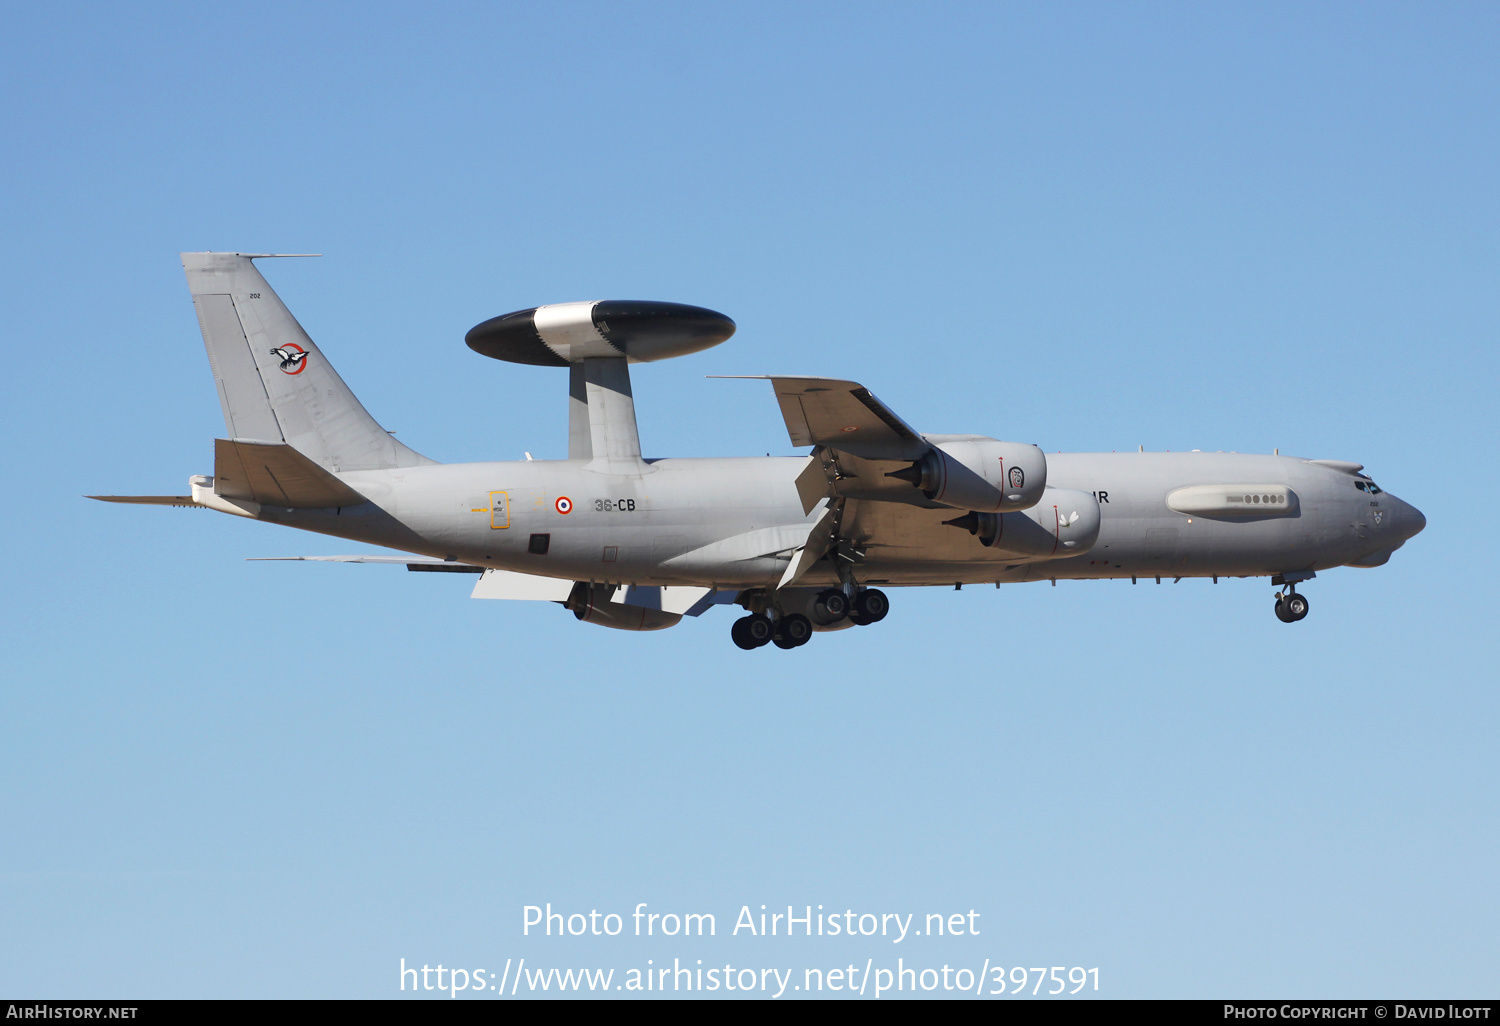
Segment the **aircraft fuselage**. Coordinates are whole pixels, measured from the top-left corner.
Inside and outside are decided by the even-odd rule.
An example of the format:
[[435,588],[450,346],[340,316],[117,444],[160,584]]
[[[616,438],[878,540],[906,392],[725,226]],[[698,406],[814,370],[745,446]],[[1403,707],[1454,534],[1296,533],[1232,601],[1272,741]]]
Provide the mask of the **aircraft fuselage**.
[[[263,520],[465,563],[560,578],[629,584],[672,584],[745,588],[775,584],[787,557],[775,558],[774,531],[786,527],[788,544],[820,516],[821,506],[804,515],[793,481],[806,465],[806,457],[659,459],[622,464],[545,461],[446,464],[340,474],[371,503],[328,511],[261,509]],[[883,513],[910,521],[887,534],[900,540],[870,544],[851,571],[860,584],[914,585],[1145,576],[1252,576],[1325,569],[1379,558],[1399,546],[1426,523],[1414,508],[1387,492],[1366,490],[1353,474],[1293,457],[1205,452],[1159,453],[1049,453],[1048,492],[1087,492],[1098,504],[1099,534],[1092,546],[1075,555],[1060,550],[1041,560],[986,548],[976,537],[943,524],[961,511],[916,504],[882,503]],[[1196,485],[1250,486],[1282,484],[1295,496],[1295,508],[1255,510],[1234,516],[1183,514],[1166,505],[1169,493]],[[710,547],[759,532],[773,533],[718,553]],[[838,583],[831,570],[813,570],[803,583]]]

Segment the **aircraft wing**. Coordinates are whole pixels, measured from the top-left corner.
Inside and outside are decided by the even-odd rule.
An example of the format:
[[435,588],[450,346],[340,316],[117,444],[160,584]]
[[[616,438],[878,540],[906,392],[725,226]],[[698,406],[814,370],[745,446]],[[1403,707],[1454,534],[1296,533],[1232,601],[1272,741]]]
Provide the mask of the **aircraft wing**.
[[931,447],[914,429],[857,382],[831,378],[788,376],[749,376],[771,381],[793,444],[797,446],[822,446],[873,460],[917,460]]

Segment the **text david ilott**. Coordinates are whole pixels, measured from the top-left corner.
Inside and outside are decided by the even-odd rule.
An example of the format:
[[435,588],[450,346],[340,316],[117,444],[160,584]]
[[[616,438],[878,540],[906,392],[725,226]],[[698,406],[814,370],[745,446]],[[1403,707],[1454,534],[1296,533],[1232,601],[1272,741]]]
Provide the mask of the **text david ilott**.
[[[891,912],[825,911],[823,905],[804,905],[800,915],[794,906],[786,905],[786,912],[770,911],[762,904],[758,913],[742,904],[729,936],[883,936],[898,944],[908,936],[979,936],[979,912],[913,914]],[[712,913],[652,912],[646,902],[638,903],[633,912],[624,915],[592,909],[587,913],[554,911],[551,903],[523,906],[523,936],[529,936],[534,928],[540,936],[616,936],[624,932],[628,919],[634,936],[717,936],[717,917]]]

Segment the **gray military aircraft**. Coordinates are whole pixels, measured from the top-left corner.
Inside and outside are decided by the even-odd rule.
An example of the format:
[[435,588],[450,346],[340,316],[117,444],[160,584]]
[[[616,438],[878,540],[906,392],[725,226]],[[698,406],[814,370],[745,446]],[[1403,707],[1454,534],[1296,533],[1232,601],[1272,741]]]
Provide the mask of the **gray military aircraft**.
[[811,447],[811,455],[787,458],[642,458],[628,366],[697,352],[725,341],[736,329],[729,317],[698,307],[663,302],[599,301],[540,306],[484,321],[465,336],[470,348],[493,359],[568,369],[569,459],[443,465],[412,451],[375,422],[265,281],[252,260],[280,254],[189,253],[181,255],[230,437],[215,440],[214,475],[190,478],[190,495],[93,497],[104,501],[199,507],[396,549],[413,555],[307,556],[293,559],[405,564],[409,570],[477,573],[473,597],[556,601],[586,622],[628,630],[656,630],[729,602],[745,609],[730,633],[740,648],[797,647],[819,632],[873,624],[886,616],[890,600],[876,587],[1109,578],[1271,577],[1277,618],[1292,623],[1308,615],[1308,602],[1294,587],[1330,567],[1377,567],[1426,524],[1419,510],[1383,490],[1353,462],[1220,452],[1044,454],[1038,447],[969,434],[921,434],[857,382],[818,377],[768,376],[794,445]]

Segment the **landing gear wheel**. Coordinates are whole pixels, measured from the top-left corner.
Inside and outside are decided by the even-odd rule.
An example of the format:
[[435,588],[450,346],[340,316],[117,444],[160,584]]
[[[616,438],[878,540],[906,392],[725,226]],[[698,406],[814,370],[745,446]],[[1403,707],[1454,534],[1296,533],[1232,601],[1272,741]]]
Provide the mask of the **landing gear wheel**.
[[731,629],[731,637],[735,644],[742,649],[748,650],[761,647],[772,639],[773,625],[768,618],[760,614],[752,614],[736,620]]
[[1275,615],[1283,622],[1290,623],[1299,621],[1307,616],[1309,609],[1309,603],[1305,596],[1295,592],[1291,592],[1277,597],[1275,605]]
[[1283,602],[1289,622],[1295,622],[1305,618],[1309,610],[1309,603],[1303,595],[1294,592],[1284,597]]
[[781,618],[777,623],[772,640],[781,649],[791,649],[803,645],[810,639],[812,632],[811,620],[800,614],[791,614]]
[[819,622],[826,625],[834,624],[844,619],[849,615],[850,604],[843,592],[837,589],[828,589],[819,593],[814,604],[814,608],[819,618]]
[[854,603],[854,611],[851,617],[857,625],[868,625],[880,621],[888,614],[890,606],[889,600],[884,593],[876,589],[865,589],[856,596]]

